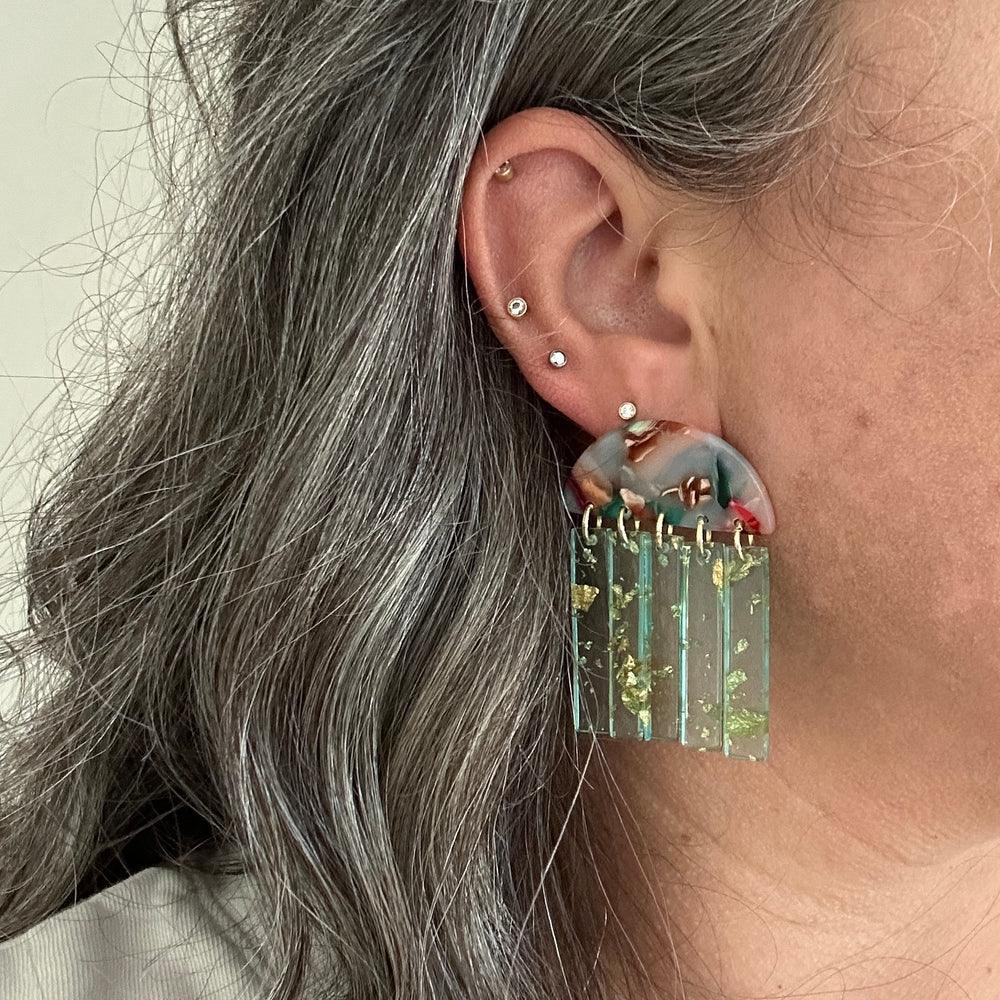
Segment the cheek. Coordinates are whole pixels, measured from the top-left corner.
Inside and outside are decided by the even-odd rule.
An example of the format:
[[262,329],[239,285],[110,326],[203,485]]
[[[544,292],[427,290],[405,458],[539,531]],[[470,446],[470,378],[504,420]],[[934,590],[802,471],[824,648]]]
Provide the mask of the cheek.
[[866,672],[877,649],[886,684],[923,671],[938,684],[974,671],[1000,674],[1000,345],[1000,307],[982,268],[952,252],[913,254],[883,243],[862,262],[857,246],[852,271],[819,260],[797,263],[758,260],[752,278],[736,296],[740,316],[732,327],[746,350],[722,349],[721,393],[726,436],[755,462],[770,490],[779,524],[773,543],[775,593],[783,595],[776,621],[804,634],[835,636],[827,654],[840,665],[853,663]]
[[[955,95],[935,93],[930,113],[912,100],[888,100],[884,127],[837,144],[840,161],[794,199],[778,192],[761,210],[760,225],[728,273],[717,323],[722,433],[759,469],[774,502],[778,528],[771,541],[774,761],[793,770],[798,748],[826,762],[848,752],[851,763],[840,786],[826,765],[817,768],[816,793],[833,810],[852,800],[900,803],[910,788],[913,802],[925,803],[927,828],[950,823],[967,839],[995,828],[1000,791],[991,777],[1000,772],[1000,504],[1000,274],[991,250],[1000,214],[1000,178],[996,155],[1000,96],[970,93],[987,79],[1000,90],[1000,71],[978,74],[966,68],[956,76],[958,92],[981,103],[955,127]],[[983,30],[1000,32],[1000,5],[993,3]],[[918,45],[892,47],[878,51],[923,52]],[[952,79],[944,72],[932,76],[943,87]]]

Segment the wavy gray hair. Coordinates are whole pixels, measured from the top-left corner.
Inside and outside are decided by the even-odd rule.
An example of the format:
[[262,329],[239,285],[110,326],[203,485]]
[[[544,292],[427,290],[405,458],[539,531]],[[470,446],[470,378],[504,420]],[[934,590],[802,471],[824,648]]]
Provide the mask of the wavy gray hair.
[[482,131],[516,110],[545,104],[589,116],[651,172],[683,188],[745,199],[794,168],[829,115],[838,54],[834,0],[172,0],[165,18],[190,98],[164,143],[175,235],[148,296],[145,339],[129,356],[119,385],[67,464],[37,499],[28,528],[29,628],[8,638],[7,671],[42,662],[30,708],[11,725],[0,832],[0,935],[11,936],[70,902],[153,862],[217,872],[233,861],[249,874],[270,917],[259,958],[270,998],[323,996],[538,1000],[601,995],[599,875],[576,799],[589,740],[578,747],[568,718],[566,524],[559,487],[574,433],[532,393],[481,317],[456,254],[456,224],[465,173]]

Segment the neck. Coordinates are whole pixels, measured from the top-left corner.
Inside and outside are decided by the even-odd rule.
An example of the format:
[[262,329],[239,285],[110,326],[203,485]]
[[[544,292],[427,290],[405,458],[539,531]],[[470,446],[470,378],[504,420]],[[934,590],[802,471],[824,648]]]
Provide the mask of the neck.
[[[769,1000],[851,996],[861,1000],[996,1000],[1000,985],[1000,840],[967,823],[968,776],[949,786],[940,766],[919,748],[880,747],[870,719],[858,718],[831,735],[805,723],[796,734],[793,720],[823,718],[809,711],[786,715],[789,722],[767,763],[737,762],[671,745],[603,741],[592,759],[588,778],[593,781],[585,806],[602,861],[603,890],[621,931],[609,960],[615,997],[634,997],[644,985],[657,1000]],[[675,950],[685,988],[679,990],[670,951]]]

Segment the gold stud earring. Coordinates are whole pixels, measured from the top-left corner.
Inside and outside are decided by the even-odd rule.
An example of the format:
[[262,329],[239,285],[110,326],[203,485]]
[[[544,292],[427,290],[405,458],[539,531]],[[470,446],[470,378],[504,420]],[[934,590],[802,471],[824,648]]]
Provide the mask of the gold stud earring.
[[513,178],[514,172],[510,162],[508,159],[499,165],[494,172],[494,176],[499,180],[505,182],[509,181]]
[[636,417],[637,411],[636,405],[632,402],[625,402],[620,405],[618,412],[620,417],[624,421],[631,421]]

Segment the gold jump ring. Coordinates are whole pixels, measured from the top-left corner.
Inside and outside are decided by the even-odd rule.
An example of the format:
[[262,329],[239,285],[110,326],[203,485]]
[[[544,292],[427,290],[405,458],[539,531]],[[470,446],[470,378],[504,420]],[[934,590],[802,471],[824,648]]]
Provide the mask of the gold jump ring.
[[626,511],[628,510],[627,506],[623,506],[619,511],[617,519],[618,529],[620,535],[624,543],[627,545],[629,541],[626,528],[624,523]]
[[742,546],[742,539],[741,537],[745,530],[745,523],[740,519],[736,519],[734,529],[734,544],[741,560],[746,563],[747,559],[744,553]]
[[702,515],[698,517],[697,524],[696,538],[699,551],[701,555],[705,554],[704,546],[706,542],[711,543],[712,539],[712,535],[711,530],[705,527],[708,523],[708,519]]
[[[589,504],[586,508],[583,515],[582,527],[584,544],[589,547],[591,547],[596,544],[598,540],[597,536],[590,534],[589,526],[590,514],[595,508],[595,504]],[[601,525],[600,516],[598,516],[598,530]]]
[[[660,512],[657,517],[656,528],[656,537],[657,547],[662,549],[663,545],[663,527],[665,519],[665,512]],[[674,526],[671,522],[666,524],[666,535],[669,539],[674,537]]]

